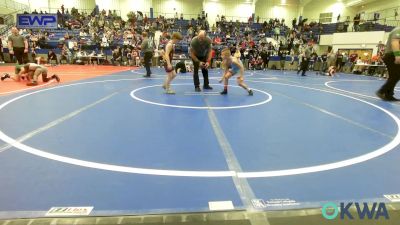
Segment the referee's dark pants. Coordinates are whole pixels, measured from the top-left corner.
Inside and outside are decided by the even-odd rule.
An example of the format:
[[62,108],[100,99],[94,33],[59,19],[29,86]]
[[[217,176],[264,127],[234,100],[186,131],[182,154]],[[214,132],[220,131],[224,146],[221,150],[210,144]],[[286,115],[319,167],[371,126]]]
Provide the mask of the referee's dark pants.
[[150,76],[151,74],[150,65],[151,67],[151,62],[153,55],[153,53],[151,52],[145,52],[144,55],[144,65],[146,69],[146,76]]
[[[195,56],[198,58],[200,62],[199,62],[197,62],[193,60],[194,71],[193,76],[194,86],[196,87],[200,87],[199,75],[198,72],[200,65],[200,63],[201,61],[202,62],[206,63],[207,57],[201,57]],[[209,87],[208,69],[204,68],[201,68],[204,80],[203,88],[204,87]]]
[[301,61],[300,70],[298,70],[298,74],[301,70],[302,71],[302,75],[300,76],[305,76],[305,74],[308,69],[309,64],[309,60],[308,58],[304,58],[302,62]]
[[386,53],[383,58],[383,60],[385,63],[388,70],[389,77],[388,78],[386,82],[378,91],[379,92],[386,95],[387,96],[393,96],[395,87],[400,78],[400,64],[396,64],[394,63],[395,57],[393,53]]
[[26,48],[22,47],[13,47],[14,55],[16,58],[18,62],[18,64],[24,64],[24,53],[25,55],[24,50]]
[[5,61],[3,51],[2,53],[2,49],[0,49],[0,62],[3,61]]

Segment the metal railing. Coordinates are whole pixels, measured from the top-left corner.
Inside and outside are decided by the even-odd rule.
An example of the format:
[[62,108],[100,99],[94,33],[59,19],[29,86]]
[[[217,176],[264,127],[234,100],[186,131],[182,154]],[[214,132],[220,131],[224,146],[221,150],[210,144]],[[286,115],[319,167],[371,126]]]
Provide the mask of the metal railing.
[[380,18],[383,19],[397,20],[400,19],[400,16],[396,16],[395,18],[395,11],[396,9],[399,14],[400,12],[400,7],[391,7],[393,8],[389,8],[380,10],[373,12],[369,12],[364,14],[363,19],[368,20],[372,20],[374,19],[374,15],[375,13],[379,13],[380,14]]
[[[153,12],[153,17],[156,18],[160,16],[162,16],[166,18],[166,19],[170,18],[174,18],[175,17],[175,13],[169,13],[157,12]],[[199,14],[183,14],[183,18],[186,20],[188,20],[193,19],[191,18],[197,19],[198,15]],[[143,12],[143,16],[144,15],[146,14],[149,18],[150,15],[150,12]],[[179,14],[178,12],[178,18],[182,17],[181,16],[180,12]]]
[[399,27],[400,25],[400,20],[385,20],[384,23],[384,25],[391,26]]
[[1,0],[0,2],[0,6],[5,8],[17,11],[25,10],[29,10],[29,6],[21,3],[16,2],[12,0]]
[[[36,10],[39,14],[40,11],[50,13],[57,13],[58,9],[61,13],[61,8],[51,8],[44,7],[37,9]],[[93,12],[94,8],[90,9],[86,9],[76,8],[80,14],[83,12],[84,12],[89,15]],[[121,16],[121,11],[119,10],[115,10],[116,12],[117,16]],[[71,14],[71,9],[73,8],[68,8],[69,14]],[[65,8],[65,11],[67,11],[67,8]],[[100,10],[100,14],[101,12],[103,10]],[[33,12],[35,9],[32,9]],[[108,10],[105,11],[108,13]],[[114,10],[111,10],[112,13]]]
[[15,17],[13,13],[12,14],[2,15],[0,15],[4,20],[4,27],[3,25],[0,29],[0,36],[1,36],[7,33],[11,27],[15,25]]

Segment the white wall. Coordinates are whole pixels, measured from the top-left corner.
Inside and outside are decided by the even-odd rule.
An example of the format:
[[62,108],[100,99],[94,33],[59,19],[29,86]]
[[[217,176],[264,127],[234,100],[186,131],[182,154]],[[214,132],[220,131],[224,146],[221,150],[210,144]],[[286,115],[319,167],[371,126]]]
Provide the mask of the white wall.
[[378,44],[379,41],[383,41],[385,35],[385,31],[377,31],[373,32],[359,32],[341,33],[337,33],[333,34],[333,44],[356,44],[360,43],[367,44]]
[[377,54],[377,49],[376,47],[379,42],[386,43],[387,38],[388,34],[383,31],[377,31],[375,32],[359,32],[341,33],[337,33],[330,35],[321,35],[321,39],[320,44],[322,46],[326,46],[330,45],[333,46],[333,50],[337,51],[339,49],[373,49],[373,54]]
[[333,44],[333,35],[331,34],[329,35],[322,35],[320,36],[320,40],[319,45],[322,45],[329,46]]
[[258,0],[256,3],[255,7],[255,11],[256,17],[259,16],[263,19],[275,18],[279,18],[280,19],[284,18],[286,22],[286,25],[291,26],[291,22],[293,18],[297,18],[299,13],[299,6],[296,1],[292,1],[288,0],[286,5],[280,5],[281,0]]
[[135,0],[133,4],[133,1],[131,0],[120,0],[119,6],[121,7],[119,9],[121,13],[121,17],[125,20],[127,19],[127,14],[132,11],[134,12],[139,11],[143,12],[145,15],[146,13],[149,18],[150,14],[149,14],[152,3],[152,1],[144,0]]
[[[64,8],[69,10],[74,7],[77,9],[93,10],[96,5],[96,4],[95,0],[51,0],[49,2],[49,9],[50,7],[53,13],[57,12],[57,9],[60,9],[61,5],[64,5]],[[30,1],[31,3],[34,2],[36,3],[38,1]],[[48,1],[43,1],[46,2]]]
[[215,19],[218,14],[219,16],[224,15],[228,21],[232,20],[234,21],[238,20],[243,22],[247,21],[254,11],[254,7],[252,3],[244,0],[217,0],[219,1],[211,0],[205,0],[204,5],[203,4],[204,9],[208,14],[208,20],[210,25],[215,23]]
[[310,22],[312,20],[318,21],[321,12],[322,13],[327,13],[331,12],[333,13],[333,17],[332,22],[336,22],[337,21],[337,17],[340,13],[341,17],[341,21],[344,21],[346,18],[346,16],[350,16],[350,19],[354,17],[357,11],[357,9],[352,7],[346,7],[345,4],[336,0],[313,0],[306,5],[304,6],[303,13],[303,18],[308,18]]
[[42,10],[43,12],[45,11],[53,13],[56,13],[58,9],[60,9],[61,5],[64,4],[65,9],[69,9],[69,12],[72,7],[74,7],[78,9],[86,9],[90,10],[94,9],[95,5],[96,5],[95,0],[49,0],[51,1],[45,0],[40,0],[42,1],[34,0],[14,0],[14,1],[28,5],[32,11],[36,9],[38,11]]
[[197,18],[197,15],[200,14],[203,6],[203,1],[199,0],[152,0],[152,4],[154,12],[156,17],[161,14],[167,17],[173,17],[176,12],[177,12],[180,17],[181,12],[182,13],[184,14],[184,19]]
[[120,0],[96,0],[96,5],[98,5],[100,11],[104,9],[104,10],[108,11],[109,10],[120,10]]

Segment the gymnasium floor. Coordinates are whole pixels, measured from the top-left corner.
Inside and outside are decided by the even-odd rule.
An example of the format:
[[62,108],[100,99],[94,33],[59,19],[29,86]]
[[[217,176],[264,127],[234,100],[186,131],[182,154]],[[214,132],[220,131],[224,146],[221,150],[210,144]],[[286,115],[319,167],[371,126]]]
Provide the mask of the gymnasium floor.
[[309,71],[305,78],[292,71],[246,71],[245,81],[254,91],[254,96],[248,96],[246,92],[237,86],[234,78],[230,80],[229,94],[223,97],[217,93],[223,88],[218,82],[221,70],[210,70],[211,84],[215,90],[194,93],[191,73],[179,75],[172,83],[177,95],[165,95],[161,87],[165,74],[162,69],[153,68],[153,78],[143,78],[144,69],[118,68],[119,72],[99,67],[75,68],[78,79],[68,79],[74,76],[68,66],[58,66],[63,83],[51,83],[42,87],[21,91],[11,91],[6,88],[14,84],[10,81],[0,83],[0,218],[41,217],[54,206],[94,206],[92,215],[106,215],[199,212],[205,212],[216,209],[244,209],[271,210],[317,208],[328,202],[389,202],[383,195],[399,194],[400,124],[400,104],[380,101],[373,94],[385,81],[375,77],[340,74],[334,78],[317,75]]

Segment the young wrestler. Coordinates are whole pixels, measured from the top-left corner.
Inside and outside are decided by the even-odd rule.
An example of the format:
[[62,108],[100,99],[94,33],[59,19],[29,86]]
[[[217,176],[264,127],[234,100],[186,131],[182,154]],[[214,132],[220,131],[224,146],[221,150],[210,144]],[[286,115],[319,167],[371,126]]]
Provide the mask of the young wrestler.
[[336,67],[334,66],[330,66],[328,70],[328,76],[332,76],[331,77],[335,76],[336,72]]
[[54,74],[49,78],[47,78],[47,73],[48,71],[46,67],[42,65],[40,65],[33,63],[28,63],[24,65],[24,70],[21,70],[21,73],[26,73],[33,72],[32,82],[27,84],[27,86],[34,86],[38,85],[38,81],[37,83],[38,77],[40,75],[42,75],[42,78],[43,82],[47,82],[52,79],[54,79],[58,82],[60,82],[60,77],[59,79],[58,75]]
[[[24,80],[30,81],[34,74],[34,71],[30,71],[26,72],[24,69],[25,64],[20,64],[22,65],[16,65],[14,75],[11,75],[7,73],[4,74],[1,78],[2,82],[5,79],[9,78],[17,82],[19,82],[21,79]],[[38,57],[34,60],[36,60],[38,65],[43,64],[47,62],[43,57]]]
[[[1,81],[3,81],[8,78],[9,78],[17,82],[18,82],[22,79],[23,80],[29,80],[29,74],[21,74],[20,76],[20,72],[24,65],[20,65],[18,63],[15,67],[15,70],[14,75],[11,75],[7,73],[4,73],[1,77]],[[33,75],[33,74],[34,73],[30,74]]]
[[167,44],[165,47],[164,60],[165,60],[164,65],[165,71],[167,72],[167,76],[165,81],[162,87],[166,90],[166,94],[175,94],[175,92],[170,88],[170,84],[172,80],[176,77],[176,73],[172,65],[172,61],[174,52],[174,45],[180,41],[181,39],[182,41],[182,36],[180,33],[176,32],[172,34],[172,38]]
[[[17,76],[17,77],[26,76],[27,76],[33,80],[29,83],[27,83],[27,86],[34,86],[38,85],[38,84],[37,80],[39,75],[42,75],[42,78],[43,82],[47,82],[52,79],[56,79],[57,82],[60,82],[60,77],[59,79],[58,75],[54,74],[49,78],[47,78],[47,73],[48,71],[46,67],[42,65],[39,65],[35,63],[28,63],[24,65],[23,66]],[[7,78],[12,78],[7,74],[2,77],[2,81],[3,80]],[[45,60],[41,60],[41,63],[45,63]]]
[[229,48],[226,48],[222,50],[221,55],[223,62],[222,62],[224,70],[224,74],[220,81],[220,82],[224,81],[224,89],[220,94],[225,96],[228,92],[228,82],[229,78],[230,78],[236,74],[239,73],[239,77],[238,75],[237,80],[238,85],[246,90],[251,97],[253,95],[253,91],[247,87],[248,86],[244,83],[243,72],[244,74],[244,69],[243,65],[240,60],[234,57],[232,57]]
[[327,70],[326,72],[317,72],[317,75],[322,75],[334,77],[336,73],[336,67],[334,66],[330,66]]

